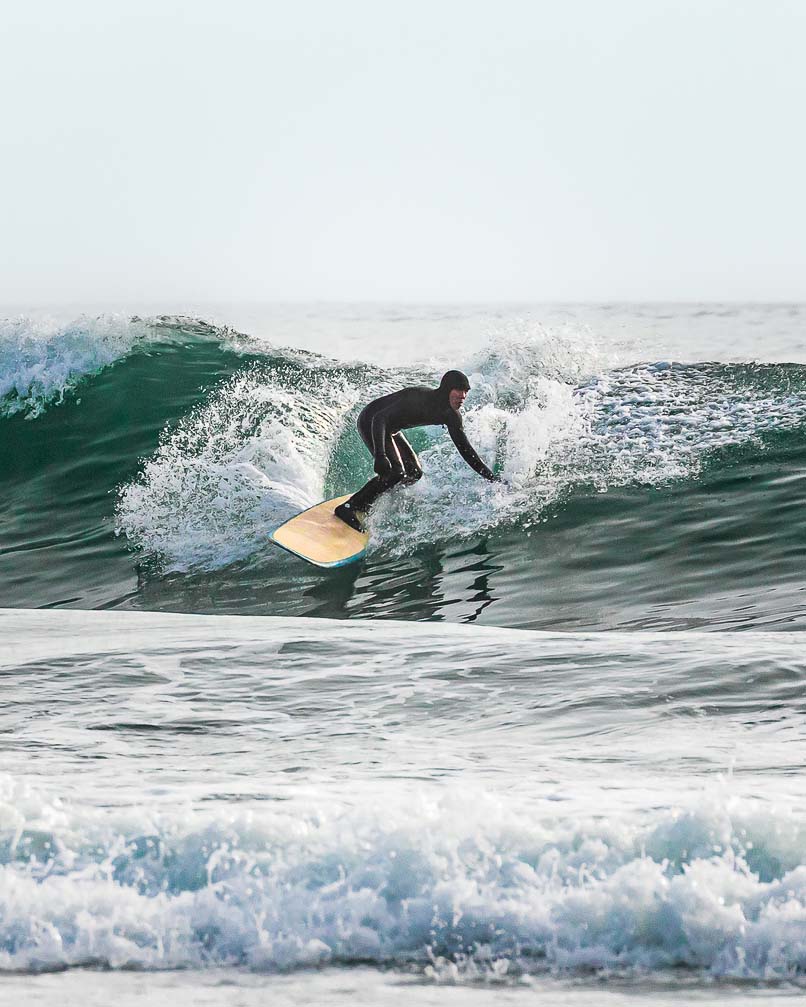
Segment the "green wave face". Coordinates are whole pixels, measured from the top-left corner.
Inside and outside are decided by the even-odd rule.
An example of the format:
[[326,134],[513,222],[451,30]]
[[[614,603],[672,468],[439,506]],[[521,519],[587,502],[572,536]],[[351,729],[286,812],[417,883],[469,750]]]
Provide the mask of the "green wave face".
[[16,330],[0,330],[0,479],[3,497],[0,605],[102,607],[121,605],[184,611],[443,619],[538,628],[802,627],[804,531],[799,515],[804,495],[806,368],[783,364],[644,364],[587,374],[562,364],[542,346],[496,344],[464,365],[474,384],[464,420],[472,443],[507,479],[506,487],[487,485],[464,465],[440,427],[410,432],[427,477],[382,499],[374,515],[370,554],[365,564],[324,575],[271,547],[266,532],[293,513],[325,497],[356,488],[371,472],[370,460],[353,426],[356,413],[374,395],[439,376],[428,369],[389,370],[255,345],[231,332],[189,320],[165,319],[76,326],[44,340]]

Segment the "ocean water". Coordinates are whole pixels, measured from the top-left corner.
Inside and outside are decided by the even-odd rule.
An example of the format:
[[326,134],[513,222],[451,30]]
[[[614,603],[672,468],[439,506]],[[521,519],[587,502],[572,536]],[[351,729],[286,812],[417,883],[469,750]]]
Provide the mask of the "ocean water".
[[[804,995],[806,972],[805,592],[806,307],[794,305],[443,306],[198,306],[183,313],[19,309],[0,322],[0,937],[0,1001],[40,1003],[422,1003],[763,1003]],[[361,484],[372,468],[353,421],[369,398],[410,382],[430,382],[454,365],[471,375],[465,422],[471,441],[506,482],[490,486],[464,465],[440,428],[412,432],[427,477],[377,506],[366,561],[338,571],[320,572],[272,546],[266,532],[299,509]]]

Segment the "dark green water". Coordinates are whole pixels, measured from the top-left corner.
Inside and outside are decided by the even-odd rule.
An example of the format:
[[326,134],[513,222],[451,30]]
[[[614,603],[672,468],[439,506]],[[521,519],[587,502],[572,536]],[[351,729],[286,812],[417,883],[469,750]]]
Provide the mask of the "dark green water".
[[357,486],[370,470],[353,425],[356,410],[373,394],[430,373],[341,364],[313,354],[237,348],[210,326],[163,324],[118,360],[68,383],[60,401],[7,395],[0,436],[0,606],[107,608],[121,606],[175,611],[449,620],[528,628],[804,628],[806,531],[800,516],[806,490],[806,369],[784,364],[635,365],[568,381],[537,354],[507,369],[507,347],[497,346],[475,361],[479,375],[467,422],[478,444],[513,483],[501,498],[487,499],[437,430],[412,432],[428,473],[422,492],[393,495],[380,510],[368,560],[351,568],[322,573],[271,547],[265,532],[310,501]]

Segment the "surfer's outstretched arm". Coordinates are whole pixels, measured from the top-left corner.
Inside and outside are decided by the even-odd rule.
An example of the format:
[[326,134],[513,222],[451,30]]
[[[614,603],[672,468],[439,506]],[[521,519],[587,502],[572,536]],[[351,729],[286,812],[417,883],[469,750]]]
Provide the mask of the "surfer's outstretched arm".
[[489,481],[499,481],[493,473],[481,459],[469,442],[465,433],[461,417],[456,411],[447,423],[448,431],[452,440],[465,462],[479,474]]

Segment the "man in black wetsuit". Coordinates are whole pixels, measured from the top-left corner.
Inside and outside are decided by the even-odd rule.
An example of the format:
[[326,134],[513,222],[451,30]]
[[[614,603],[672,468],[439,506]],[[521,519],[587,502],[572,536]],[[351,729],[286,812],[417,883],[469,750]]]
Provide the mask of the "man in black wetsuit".
[[468,378],[460,371],[452,370],[444,374],[437,390],[421,386],[408,387],[370,402],[361,412],[357,421],[358,431],[374,458],[375,477],[343,504],[336,508],[335,514],[353,528],[363,531],[363,518],[379,496],[399,483],[410,486],[424,475],[417,456],[400,430],[429,425],[445,425],[462,458],[478,473],[490,481],[497,481],[497,477],[481,460],[467,439],[459,411],[470,389]]

